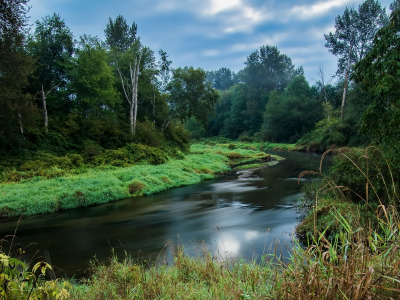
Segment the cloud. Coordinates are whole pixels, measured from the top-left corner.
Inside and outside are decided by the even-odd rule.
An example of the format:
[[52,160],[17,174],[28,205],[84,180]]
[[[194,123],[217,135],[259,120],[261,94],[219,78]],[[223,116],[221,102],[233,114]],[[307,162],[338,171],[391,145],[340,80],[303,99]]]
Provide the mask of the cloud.
[[237,8],[241,8],[242,6],[242,4],[240,0],[210,0],[210,7],[204,12],[211,15],[215,15],[223,11],[229,10],[236,7]]
[[[335,8],[343,7],[346,5],[354,3],[354,0],[330,0],[328,1],[323,1],[317,2],[311,5],[302,5],[296,6],[292,8],[290,14],[292,17],[296,17],[302,19],[309,19],[322,16],[330,11]],[[361,0],[356,0],[357,3]]]
[[[144,44],[156,51],[161,48],[169,54],[174,67],[190,65],[210,70],[225,67],[237,71],[243,68],[243,64],[249,54],[263,45],[276,45],[281,52],[290,56],[297,66],[303,65],[308,78],[315,76],[319,64],[324,65],[327,75],[335,72],[337,60],[324,46],[324,35],[334,31],[335,16],[343,13],[345,7],[353,4],[358,5],[362,0],[226,0],[116,0],[112,1],[106,0],[29,0],[32,6],[30,23],[54,12],[59,13],[73,32],[75,37],[85,34],[97,35],[104,40],[104,29],[108,21],[108,17],[114,18],[121,13],[129,23],[135,21],[138,25],[138,34]],[[393,0],[381,0],[382,5],[388,6]]]

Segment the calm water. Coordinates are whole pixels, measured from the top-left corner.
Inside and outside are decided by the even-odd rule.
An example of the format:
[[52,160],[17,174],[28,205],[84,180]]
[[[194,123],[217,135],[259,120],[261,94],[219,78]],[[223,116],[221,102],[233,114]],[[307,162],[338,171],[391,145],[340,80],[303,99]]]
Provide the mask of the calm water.
[[[320,156],[301,153],[278,152],[287,159],[274,166],[258,170],[250,174],[246,174],[222,177],[190,186],[173,189],[156,195],[127,199],[99,206],[39,216],[23,217],[17,232],[18,242],[24,245],[34,241],[37,245],[31,248],[41,252],[48,246],[53,265],[63,270],[69,275],[75,274],[82,275],[88,266],[87,262],[95,256],[101,260],[106,260],[111,254],[112,247],[119,253],[125,250],[134,256],[157,256],[169,239],[178,244],[184,244],[187,251],[193,254],[201,250],[203,243],[209,250],[224,256],[249,258],[262,255],[276,238],[289,245],[299,216],[293,206],[293,201],[298,195],[300,188],[297,182],[297,176],[304,170],[318,170],[319,166]],[[0,223],[0,236],[12,233],[17,223],[16,219]],[[325,158],[324,165],[329,164],[332,158]],[[302,179],[301,184],[311,179]]]

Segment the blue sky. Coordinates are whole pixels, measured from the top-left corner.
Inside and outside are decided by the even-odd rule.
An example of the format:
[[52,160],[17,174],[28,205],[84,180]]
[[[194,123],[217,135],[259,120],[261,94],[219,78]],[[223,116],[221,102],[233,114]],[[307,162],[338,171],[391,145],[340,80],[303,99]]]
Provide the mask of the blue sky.
[[[303,66],[308,80],[313,84],[316,78],[319,65],[323,65],[326,76],[333,75],[336,69],[336,59],[324,46],[325,41],[323,35],[334,31],[334,19],[338,14],[342,14],[346,6],[358,6],[363,0],[301,0],[297,1],[279,0],[112,0],[31,0],[31,23],[47,15],[58,13],[77,38],[83,34],[96,35],[104,40],[104,31],[109,17],[114,18],[120,14],[124,16],[130,25],[134,20],[138,26],[138,33],[143,43],[157,52],[160,48],[168,53],[173,63],[173,67],[189,66],[200,67],[206,70],[215,70],[225,66],[235,71],[242,69],[247,56],[262,45],[276,45],[282,53],[289,55],[296,66]],[[385,0],[380,3],[388,8],[392,0]]]

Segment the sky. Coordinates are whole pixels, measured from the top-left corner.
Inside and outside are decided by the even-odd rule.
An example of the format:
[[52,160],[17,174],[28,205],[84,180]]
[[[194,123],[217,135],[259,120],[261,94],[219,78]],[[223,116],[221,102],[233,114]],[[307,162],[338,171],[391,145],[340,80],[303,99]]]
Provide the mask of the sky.
[[[280,52],[288,55],[296,66],[303,66],[306,77],[312,85],[318,77],[317,73],[319,66],[323,66],[326,78],[335,74],[337,60],[324,46],[325,42],[324,35],[334,31],[335,16],[342,14],[346,6],[358,6],[363,0],[300,0],[296,1],[284,0],[112,0],[29,0],[31,24],[47,15],[58,13],[77,39],[85,33],[104,39],[104,31],[109,18],[114,19],[121,14],[129,24],[136,22],[142,43],[155,51],[162,49],[168,53],[174,68],[188,66],[198,67],[208,70],[216,70],[224,66],[236,72],[243,68],[248,55],[263,45],[277,46]],[[387,11],[392,0],[381,0],[381,5],[387,7]]]

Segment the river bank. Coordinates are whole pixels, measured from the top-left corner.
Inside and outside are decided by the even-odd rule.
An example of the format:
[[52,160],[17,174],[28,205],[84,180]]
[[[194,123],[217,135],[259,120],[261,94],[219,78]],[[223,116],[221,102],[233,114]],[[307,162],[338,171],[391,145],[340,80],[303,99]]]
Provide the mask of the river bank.
[[215,175],[230,171],[231,167],[230,161],[234,159],[246,169],[246,161],[253,162],[250,167],[254,168],[254,160],[258,161],[257,168],[265,165],[261,160],[268,158],[268,162],[275,159],[261,151],[249,149],[239,149],[234,151],[223,145],[215,146],[193,145],[191,153],[180,159],[171,159],[164,164],[156,165],[142,164],[126,167],[118,167],[107,165],[92,168],[87,170],[82,174],[73,174],[47,179],[39,176],[18,182],[0,183],[0,218],[49,213],[110,202],[125,198],[152,194],[176,187],[195,184],[203,180],[212,179]]

